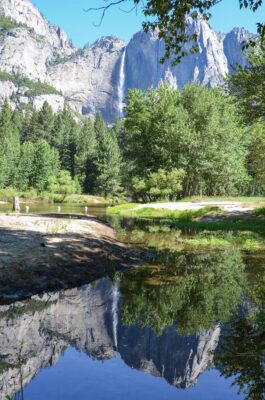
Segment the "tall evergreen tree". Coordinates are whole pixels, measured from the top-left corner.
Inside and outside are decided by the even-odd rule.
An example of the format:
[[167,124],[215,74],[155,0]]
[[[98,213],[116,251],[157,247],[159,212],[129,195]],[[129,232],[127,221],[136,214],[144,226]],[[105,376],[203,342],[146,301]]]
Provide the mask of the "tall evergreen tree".
[[98,148],[96,164],[97,172],[96,184],[96,188],[97,192],[107,197],[107,195],[117,195],[121,190],[121,180],[120,176],[121,172],[121,156],[119,147],[118,142],[116,137],[111,130],[106,127],[100,133],[98,141]]
[[12,186],[15,182],[19,158],[20,144],[19,137],[19,133],[17,127],[14,123],[13,117],[13,113],[9,105],[7,100],[5,100],[0,115],[0,187]]
[[34,151],[33,169],[32,172],[30,186],[35,188],[39,191],[43,191],[47,183],[50,176],[57,176],[59,169],[59,155],[57,151],[53,148],[51,148],[47,142],[42,139],[35,144]]
[[95,163],[97,152],[97,148],[96,135],[93,123],[90,119],[87,119],[80,130],[77,140],[76,157],[76,174],[81,185],[85,193],[93,193],[95,185],[95,174],[96,172]]
[[73,118],[69,109],[66,106],[61,115],[57,116],[54,127],[54,133],[53,142],[56,148],[59,152],[61,165],[62,169],[69,171],[71,174],[71,176],[73,179],[76,173],[75,169],[76,151],[76,142],[78,134],[79,129],[78,125]]
[[42,139],[46,140],[50,145],[52,142],[52,136],[54,128],[54,114],[52,108],[48,103],[49,102],[45,101],[41,110],[39,113],[39,123],[41,126],[43,131],[43,135]]
[[20,155],[17,174],[16,177],[16,186],[19,190],[24,191],[28,190],[33,184],[33,179],[35,167],[34,165],[35,155],[35,146],[32,142],[28,141],[22,144],[20,148]]

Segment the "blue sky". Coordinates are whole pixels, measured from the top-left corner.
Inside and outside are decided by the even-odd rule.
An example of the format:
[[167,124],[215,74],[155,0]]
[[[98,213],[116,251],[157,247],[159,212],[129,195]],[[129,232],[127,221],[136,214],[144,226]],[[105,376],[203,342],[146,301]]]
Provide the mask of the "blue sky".
[[[93,23],[97,23],[100,18],[100,12],[94,12],[87,13],[83,10],[90,7],[95,7],[103,4],[105,0],[33,0],[34,3],[50,22],[60,26],[65,30],[76,46],[81,47],[88,43],[93,43],[98,37],[109,35],[113,35],[126,41],[130,39],[134,33],[141,29],[141,24],[143,20],[143,16],[139,13],[135,16],[135,12],[129,13],[123,12],[117,7],[109,10],[100,27],[95,27]],[[254,13],[248,10],[239,10],[239,0],[224,0],[212,9],[212,18],[210,22],[215,30],[221,32],[229,32],[234,26],[243,27],[252,32],[256,32],[256,22],[265,20],[265,5],[258,11]],[[129,3],[122,6],[123,10],[130,9]]]

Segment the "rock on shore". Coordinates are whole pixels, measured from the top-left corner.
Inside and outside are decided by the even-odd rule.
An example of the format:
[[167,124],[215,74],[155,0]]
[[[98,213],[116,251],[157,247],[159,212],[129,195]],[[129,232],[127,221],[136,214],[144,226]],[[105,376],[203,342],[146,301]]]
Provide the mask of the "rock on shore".
[[51,290],[79,286],[107,274],[111,274],[118,270],[126,269],[136,263],[135,253],[117,241],[115,233],[111,227],[92,217],[53,215],[40,216],[34,215],[23,216],[7,215],[0,215],[0,299],[5,299],[11,297],[21,298],[29,295]]

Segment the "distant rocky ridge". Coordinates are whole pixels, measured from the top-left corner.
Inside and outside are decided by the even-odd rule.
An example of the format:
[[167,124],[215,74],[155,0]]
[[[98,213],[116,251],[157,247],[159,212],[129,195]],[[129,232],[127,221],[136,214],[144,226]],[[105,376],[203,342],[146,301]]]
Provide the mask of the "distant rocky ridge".
[[[117,350],[128,366],[152,375],[162,377],[175,387],[184,388],[196,384],[198,378],[206,369],[211,367],[214,351],[218,345],[220,330],[219,325],[194,335],[185,337],[178,334],[175,327],[167,328],[161,336],[156,336],[151,329],[132,326],[124,326],[120,320],[119,305],[119,288],[117,283],[112,283],[107,278],[103,278],[95,285],[87,285],[81,288],[37,296],[14,305],[0,306],[0,400],[5,400],[6,396],[12,396],[21,389],[21,375],[23,387],[27,384],[44,368],[54,365],[67,348],[73,347],[87,354],[94,359],[101,360],[106,360],[114,357]],[[20,350],[22,362],[18,365],[18,357]]]
[[[187,29],[198,34],[199,50],[197,54],[186,56],[178,66],[172,67],[170,59],[163,64],[159,61],[164,52],[164,42],[158,38],[157,32],[146,33],[142,32],[137,32],[126,46],[124,41],[111,37],[101,38],[92,45],[81,50],[74,47],[68,40],[63,30],[48,23],[30,0],[1,0],[0,9],[0,14],[15,21],[18,25],[6,30],[0,31],[0,102],[5,97],[9,98],[13,106],[18,104],[25,108],[33,106],[39,109],[46,99],[56,112],[62,109],[66,101],[76,112],[85,115],[94,116],[96,112],[101,112],[108,122],[112,122],[115,117],[121,115],[122,105],[122,99],[121,94],[125,94],[128,88],[134,88],[145,89],[149,87],[155,88],[166,80],[171,86],[182,88],[188,81],[194,81],[213,87],[220,84],[226,74],[231,73],[236,65],[246,63],[241,51],[242,43],[247,40],[251,35],[243,29],[236,28],[226,35],[216,33],[202,17],[195,21],[190,18],[187,19]],[[52,90],[27,96],[27,87],[22,87],[11,81],[1,76],[1,72],[25,76],[33,81],[45,82],[56,89],[59,94]]]

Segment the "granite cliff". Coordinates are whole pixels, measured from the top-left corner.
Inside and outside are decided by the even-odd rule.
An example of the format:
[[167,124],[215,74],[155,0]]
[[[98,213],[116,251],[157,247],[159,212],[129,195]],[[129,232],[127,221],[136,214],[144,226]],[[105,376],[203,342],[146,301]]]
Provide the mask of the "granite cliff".
[[0,306],[0,400],[4,400],[8,396],[12,396],[33,379],[42,369],[54,365],[59,359],[66,349],[73,347],[85,353],[95,360],[106,360],[115,356],[117,350],[126,364],[143,372],[164,378],[171,384],[180,388],[185,388],[195,384],[199,376],[212,365],[213,353],[219,341],[220,328],[218,325],[208,330],[203,330],[194,335],[185,337],[178,334],[175,327],[170,327],[163,332],[161,336],[156,336],[152,329],[133,326],[123,326],[119,313],[120,301],[119,284],[110,282],[107,278],[103,278],[96,284],[87,285],[78,289],[73,289],[56,293],[48,293],[42,296],[34,296],[30,299],[13,304]]
[[[164,42],[158,38],[157,32],[148,33],[140,32],[136,33],[128,44],[114,37],[103,37],[90,46],[77,50],[68,40],[63,30],[48,23],[30,0],[1,0],[0,13],[2,20],[0,27],[0,100],[6,97],[10,99],[12,106],[19,105],[25,108],[32,106],[40,109],[46,99],[56,111],[62,109],[66,101],[77,113],[93,116],[100,111],[108,122],[113,121],[114,117],[122,114],[122,102],[128,88],[145,89],[149,87],[155,88],[165,80],[174,87],[182,88],[188,81],[195,81],[211,87],[221,84],[224,76],[232,72],[235,66],[246,62],[241,51],[242,43],[248,39],[250,35],[245,29],[236,28],[226,35],[216,33],[206,21],[200,17],[195,21],[187,17],[187,29],[192,32],[196,32],[198,36],[199,53],[185,57],[179,66],[172,67],[171,60],[167,60],[165,64],[160,64],[160,59],[164,52]],[[8,26],[2,27],[4,19],[12,21]],[[18,78],[27,77],[27,81]],[[40,87],[39,82],[46,83]]]

